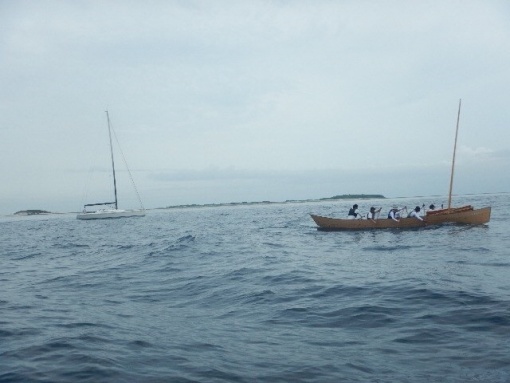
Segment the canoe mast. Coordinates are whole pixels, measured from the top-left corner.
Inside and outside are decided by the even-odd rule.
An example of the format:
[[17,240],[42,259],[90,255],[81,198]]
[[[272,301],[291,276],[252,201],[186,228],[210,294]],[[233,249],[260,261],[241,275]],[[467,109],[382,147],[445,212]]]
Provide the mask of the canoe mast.
[[460,116],[461,104],[461,98],[459,101],[458,115],[457,120],[455,137],[453,155],[451,173],[449,192],[448,205],[448,210],[452,209],[451,208],[452,193],[453,185],[455,163],[455,161],[457,142],[458,133]]

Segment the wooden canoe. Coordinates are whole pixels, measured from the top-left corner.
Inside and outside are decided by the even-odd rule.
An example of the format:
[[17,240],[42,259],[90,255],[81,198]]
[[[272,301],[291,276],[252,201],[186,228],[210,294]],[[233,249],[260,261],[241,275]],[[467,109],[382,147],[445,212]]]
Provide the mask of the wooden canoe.
[[331,218],[310,214],[317,225],[319,230],[339,231],[346,230],[362,230],[385,229],[398,229],[417,228],[450,223],[475,225],[484,224],[490,221],[491,207],[476,209],[470,206],[465,206],[459,208],[445,209],[433,212],[424,217],[425,221],[421,221],[415,218],[403,218],[398,222],[391,219],[383,218],[378,219],[374,221],[367,219],[345,219]]
[[374,221],[366,219],[362,220],[341,219],[324,217],[311,214],[312,219],[316,222],[319,230],[364,230],[377,229],[400,228],[416,228],[434,225],[439,225],[449,223],[459,224],[478,225],[490,222],[491,207],[486,207],[479,209],[475,209],[470,205],[454,208],[451,207],[453,185],[457,140],[459,127],[461,104],[461,100],[459,100],[459,104],[454,145],[448,200],[448,208],[435,211],[430,211],[426,213],[425,222],[414,218],[403,218],[398,222],[391,219],[378,219]]

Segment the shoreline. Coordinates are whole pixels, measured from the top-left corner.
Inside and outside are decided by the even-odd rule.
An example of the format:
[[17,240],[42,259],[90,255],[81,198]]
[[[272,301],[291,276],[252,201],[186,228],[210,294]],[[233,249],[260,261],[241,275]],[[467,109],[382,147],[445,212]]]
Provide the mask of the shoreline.
[[[232,207],[245,206],[270,205],[294,203],[312,203],[354,200],[375,200],[419,198],[440,198],[445,197],[444,195],[414,196],[387,197],[380,194],[345,194],[315,199],[296,200],[292,199],[283,201],[268,201],[270,200],[246,202],[248,201],[221,203],[197,204],[171,205],[164,207],[147,208],[146,211],[157,210],[183,209],[192,208]],[[4,214],[0,215],[4,217],[28,217],[49,215],[70,214],[76,214],[79,212],[56,212],[32,209],[33,210],[21,210],[11,214]],[[456,197],[465,196],[481,195],[504,194],[509,194],[509,192],[492,192],[490,193],[480,193],[456,195]]]

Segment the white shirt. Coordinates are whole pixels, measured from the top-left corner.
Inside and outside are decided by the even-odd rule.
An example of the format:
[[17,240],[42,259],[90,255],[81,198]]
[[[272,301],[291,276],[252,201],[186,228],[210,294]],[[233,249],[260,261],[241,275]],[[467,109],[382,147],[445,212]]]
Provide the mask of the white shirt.
[[419,213],[414,210],[409,214],[410,219],[412,217],[414,217],[418,219],[418,220],[423,221],[423,219],[419,214]]
[[367,214],[367,219],[375,220],[376,218],[376,213],[377,215],[378,216],[381,210],[382,209],[377,209],[379,210],[374,210],[374,212],[369,211]]
[[391,218],[392,219],[396,221],[398,221],[399,218],[400,220],[400,212],[398,211],[391,210],[389,214]]

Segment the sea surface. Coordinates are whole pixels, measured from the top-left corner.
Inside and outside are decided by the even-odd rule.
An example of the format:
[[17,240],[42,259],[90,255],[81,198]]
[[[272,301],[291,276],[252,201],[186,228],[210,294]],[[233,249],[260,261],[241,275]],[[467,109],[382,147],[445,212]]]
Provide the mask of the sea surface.
[[338,201],[152,210],[143,218],[91,221],[79,221],[71,214],[30,217],[0,217],[0,382],[463,382],[510,382],[510,194],[455,196],[455,205],[493,206],[491,223],[475,227],[454,225],[418,229],[357,232],[319,232],[308,213],[345,217],[350,206],[356,202],[364,212],[372,205],[386,210],[393,204],[412,206],[447,203],[438,197],[360,201]]

